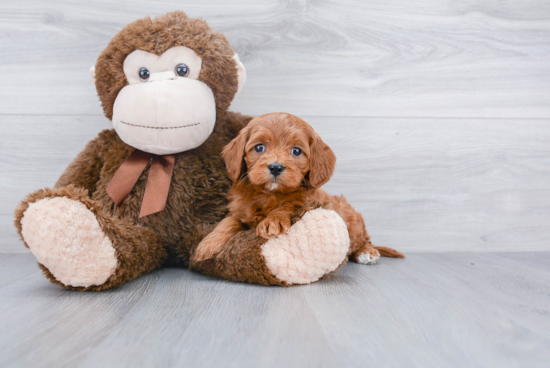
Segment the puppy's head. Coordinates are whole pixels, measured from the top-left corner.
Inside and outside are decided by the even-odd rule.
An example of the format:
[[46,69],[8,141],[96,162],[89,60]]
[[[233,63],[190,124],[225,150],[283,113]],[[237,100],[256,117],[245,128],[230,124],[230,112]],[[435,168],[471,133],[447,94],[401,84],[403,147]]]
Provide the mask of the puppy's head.
[[254,118],[222,152],[229,175],[235,181],[248,179],[252,185],[261,186],[270,191],[291,191],[301,186],[312,188],[318,188],[328,181],[332,175],[335,167],[336,158],[332,150],[321,139],[308,123],[293,115],[282,113],[271,113]]

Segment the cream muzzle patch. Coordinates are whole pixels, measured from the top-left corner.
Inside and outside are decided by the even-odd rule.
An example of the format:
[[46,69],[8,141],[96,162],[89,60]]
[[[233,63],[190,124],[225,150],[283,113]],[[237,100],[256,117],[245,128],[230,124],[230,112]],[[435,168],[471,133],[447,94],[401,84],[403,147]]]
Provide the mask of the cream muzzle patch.
[[129,83],[119,93],[114,103],[112,120],[115,130],[124,142],[142,151],[159,155],[172,154],[196,148],[208,138],[214,128],[216,117],[216,108],[214,96],[210,88],[198,79],[203,61],[189,48],[181,46],[172,48],[159,56],[140,50],[136,50],[127,56],[124,62],[124,72]]

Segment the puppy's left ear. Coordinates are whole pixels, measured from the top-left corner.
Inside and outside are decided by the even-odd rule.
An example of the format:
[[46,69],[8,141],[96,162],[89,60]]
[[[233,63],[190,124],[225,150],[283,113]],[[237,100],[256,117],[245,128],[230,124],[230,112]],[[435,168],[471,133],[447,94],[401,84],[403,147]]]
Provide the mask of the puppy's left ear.
[[331,148],[326,144],[325,144],[317,133],[313,133],[310,139],[310,161],[309,184],[312,188],[318,188],[327,183],[334,173],[336,161],[336,157]]
[[222,156],[225,161],[227,171],[230,178],[235,182],[241,177],[245,170],[244,156],[245,152],[245,147],[248,140],[248,127],[244,127],[240,132],[237,137],[230,142],[222,151]]

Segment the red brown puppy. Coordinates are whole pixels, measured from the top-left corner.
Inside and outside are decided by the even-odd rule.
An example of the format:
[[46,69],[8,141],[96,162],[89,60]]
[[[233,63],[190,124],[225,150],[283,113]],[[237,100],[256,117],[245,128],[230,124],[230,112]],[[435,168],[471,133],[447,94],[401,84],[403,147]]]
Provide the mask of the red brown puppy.
[[199,245],[195,254],[196,259],[202,260],[211,258],[220,252],[229,239],[239,231],[249,228],[255,228],[258,236],[268,239],[284,233],[298,220],[305,211],[323,206],[334,209],[345,221],[349,233],[351,245],[348,254],[351,260],[364,264],[373,264],[382,256],[404,258],[403,254],[390,248],[374,246],[371,242],[361,214],[355,211],[343,196],[332,196],[319,188],[330,179],[335,169],[336,157],[330,147],[326,145],[310,125],[298,117],[284,113],[271,113],[253,119],[222,152],[229,175],[234,182],[229,194],[229,214]]

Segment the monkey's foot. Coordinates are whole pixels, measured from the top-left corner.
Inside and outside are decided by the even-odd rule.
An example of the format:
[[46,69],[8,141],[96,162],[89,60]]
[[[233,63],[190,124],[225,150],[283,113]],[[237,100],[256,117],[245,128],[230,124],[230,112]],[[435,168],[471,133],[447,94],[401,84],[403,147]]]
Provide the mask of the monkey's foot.
[[350,245],[350,240],[346,225],[341,217],[334,210],[316,209],[308,212],[285,233],[266,242],[262,247],[262,254],[270,271],[276,278],[289,284],[307,284],[317,281],[323,276],[335,270],[345,261]]
[[23,238],[38,262],[48,269],[57,280],[66,286],[79,287],[86,287],[96,285],[102,285],[115,272],[118,262],[111,241],[102,230],[95,215],[82,202],[64,197],[56,197],[52,198],[45,198],[30,204],[21,221]]

